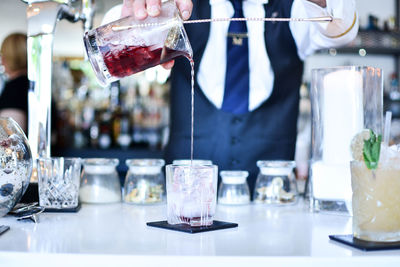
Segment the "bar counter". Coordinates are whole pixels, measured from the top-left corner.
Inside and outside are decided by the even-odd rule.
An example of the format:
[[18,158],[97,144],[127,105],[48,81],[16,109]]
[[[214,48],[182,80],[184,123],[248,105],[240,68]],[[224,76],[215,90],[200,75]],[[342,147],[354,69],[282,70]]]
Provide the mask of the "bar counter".
[[44,213],[40,215],[40,221],[36,224],[30,221],[17,221],[15,217],[7,216],[0,219],[0,225],[10,225],[10,230],[0,236],[0,266],[8,267],[21,266],[181,266],[246,266],[292,266],[400,266],[400,250],[393,250],[374,252],[365,252],[345,246],[328,239],[329,234],[351,234],[352,217],[341,215],[333,215],[318,213],[310,213],[306,204],[302,202],[295,205],[282,207],[271,207],[263,205],[229,206],[218,205],[216,219],[224,221],[235,222],[239,224],[238,228],[191,234],[160,229],[146,226],[146,222],[166,220],[166,205],[138,206],[120,203],[104,205],[83,205],[78,213]]

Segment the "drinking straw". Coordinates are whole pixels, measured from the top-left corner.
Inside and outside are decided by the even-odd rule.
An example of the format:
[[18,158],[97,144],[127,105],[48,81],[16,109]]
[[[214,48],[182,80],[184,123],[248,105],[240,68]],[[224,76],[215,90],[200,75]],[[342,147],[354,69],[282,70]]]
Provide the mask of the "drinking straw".
[[390,137],[390,133],[391,123],[392,112],[391,111],[387,111],[385,115],[384,135],[383,139],[383,143],[387,146],[388,146]]

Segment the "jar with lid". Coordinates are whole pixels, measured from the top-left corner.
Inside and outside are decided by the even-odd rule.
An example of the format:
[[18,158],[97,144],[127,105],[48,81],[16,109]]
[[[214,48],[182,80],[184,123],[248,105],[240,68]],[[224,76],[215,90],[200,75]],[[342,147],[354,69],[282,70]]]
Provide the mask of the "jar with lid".
[[129,159],[125,161],[129,169],[126,176],[124,186],[124,202],[132,204],[154,204],[163,202],[165,197],[165,182],[164,175],[162,171],[165,161],[161,159]]
[[219,188],[218,197],[218,204],[235,205],[242,205],[250,203],[250,194],[248,185],[246,180],[249,174],[247,171],[221,171],[220,174],[222,180]]
[[83,170],[81,180],[79,196],[82,203],[115,203],[121,201],[121,185],[118,174],[115,167],[119,164],[119,160],[114,158],[106,159],[108,158],[88,158],[83,160]]
[[257,161],[257,165],[259,168],[259,173],[256,182],[254,192],[254,203],[277,204],[292,204],[297,202],[298,195],[297,184],[294,173],[295,163],[294,161]]

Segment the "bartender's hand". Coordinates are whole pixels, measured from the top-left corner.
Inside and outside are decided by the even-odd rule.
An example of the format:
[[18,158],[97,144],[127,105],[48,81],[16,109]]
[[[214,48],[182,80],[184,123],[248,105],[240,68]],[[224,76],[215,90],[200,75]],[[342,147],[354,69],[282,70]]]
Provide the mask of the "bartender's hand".
[[307,0],[318,5],[323,8],[327,7],[326,6],[326,0]]
[[[123,0],[122,12],[121,16],[124,17],[132,15],[136,15],[135,16],[138,20],[145,19],[148,15],[154,17],[158,16],[160,14],[161,4],[161,0]],[[191,0],[175,0],[177,6],[180,12],[183,19],[185,20],[189,19],[193,8],[193,4]]]
[[[124,17],[133,15],[140,20],[145,19],[148,15],[152,17],[156,17],[156,16],[160,15],[161,4],[161,0],[123,0],[123,4],[121,13],[121,17]],[[175,0],[177,6],[180,12],[183,19],[186,20],[190,18],[193,6],[192,0]],[[170,69],[174,66],[174,61],[172,60],[161,65],[166,69]]]

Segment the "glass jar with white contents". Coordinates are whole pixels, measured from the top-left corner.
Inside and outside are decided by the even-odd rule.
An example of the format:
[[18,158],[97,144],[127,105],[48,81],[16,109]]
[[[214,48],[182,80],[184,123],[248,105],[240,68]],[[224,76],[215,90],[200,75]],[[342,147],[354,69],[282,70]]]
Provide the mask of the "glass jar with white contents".
[[165,163],[163,159],[130,159],[125,161],[129,169],[126,176],[124,186],[124,202],[131,204],[154,204],[163,202],[165,197],[165,180],[162,168]]
[[247,171],[221,171],[220,175],[222,179],[219,189],[218,196],[218,204],[235,205],[242,205],[250,203],[250,194],[248,185],[246,180],[249,174]]
[[83,171],[81,180],[79,196],[82,203],[115,203],[121,201],[121,185],[116,168],[119,163],[119,160],[114,158],[109,159],[105,158],[88,158],[83,161]]

